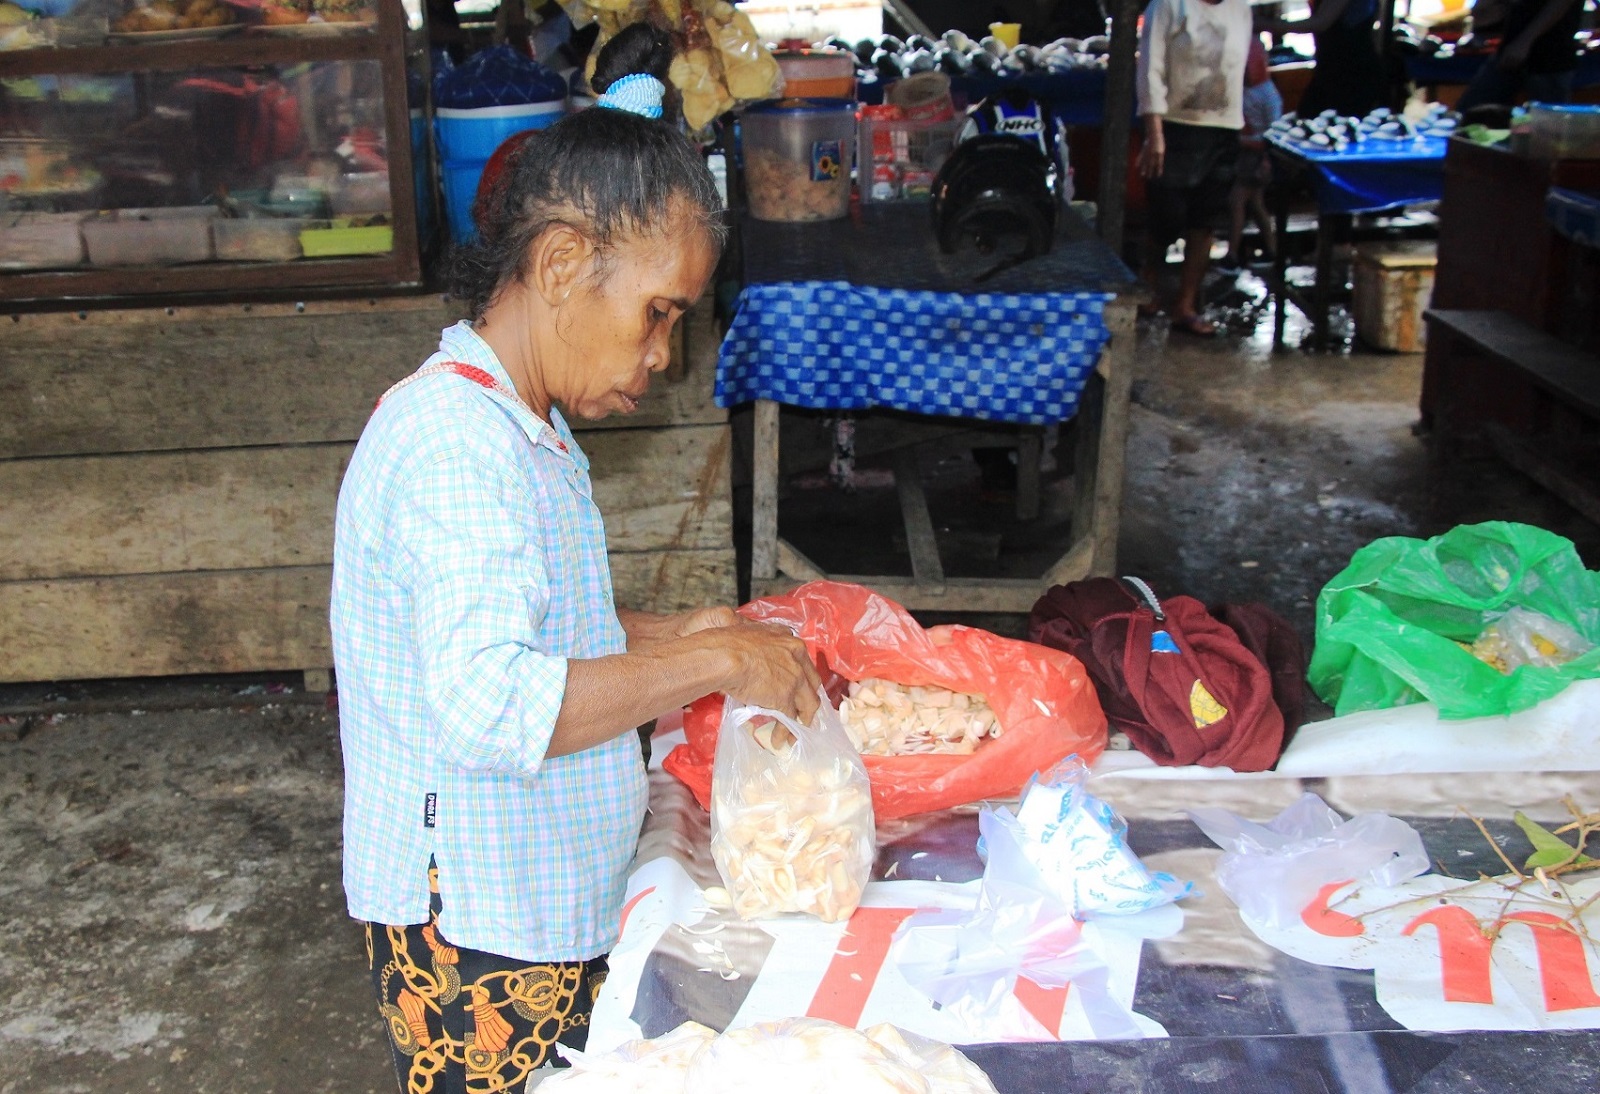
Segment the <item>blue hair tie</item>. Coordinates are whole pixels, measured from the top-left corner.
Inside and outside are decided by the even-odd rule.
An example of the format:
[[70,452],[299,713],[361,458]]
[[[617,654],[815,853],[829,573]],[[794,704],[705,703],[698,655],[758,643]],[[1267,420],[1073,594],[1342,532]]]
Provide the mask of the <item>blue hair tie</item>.
[[647,118],[660,119],[663,114],[662,105],[666,89],[664,84],[654,76],[642,73],[634,73],[614,81],[597,101],[597,106],[630,112]]

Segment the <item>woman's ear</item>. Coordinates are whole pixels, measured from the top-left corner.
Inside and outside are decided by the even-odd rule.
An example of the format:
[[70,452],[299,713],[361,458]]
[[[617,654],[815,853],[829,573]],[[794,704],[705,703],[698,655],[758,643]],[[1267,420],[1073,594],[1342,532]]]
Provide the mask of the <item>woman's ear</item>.
[[573,288],[586,274],[595,254],[594,244],[583,233],[564,223],[556,222],[547,227],[531,247],[526,279],[529,285],[543,300],[548,307],[557,308],[570,294]]

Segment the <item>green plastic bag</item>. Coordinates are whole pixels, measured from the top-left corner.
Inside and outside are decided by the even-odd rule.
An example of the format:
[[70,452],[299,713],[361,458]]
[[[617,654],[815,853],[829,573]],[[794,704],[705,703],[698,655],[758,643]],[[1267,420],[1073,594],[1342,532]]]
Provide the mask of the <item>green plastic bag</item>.
[[[1461,526],[1427,541],[1401,537],[1380,539],[1357,551],[1346,568],[1326,585],[1318,597],[1315,642],[1308,677],[1315,691],[1340,714],[1433,701],[1443,717],[1452,719],[1509,714],[1550,698],[1574,680],[1600,676],[1600,573],[1586,570],[1569,540],[1533,526],[1502,522]],[[1535,611],[1573,628],[1595,648],[1561,666],[1521,665],[1505,675],[1467,650],[1488,626],[1516,606]]]

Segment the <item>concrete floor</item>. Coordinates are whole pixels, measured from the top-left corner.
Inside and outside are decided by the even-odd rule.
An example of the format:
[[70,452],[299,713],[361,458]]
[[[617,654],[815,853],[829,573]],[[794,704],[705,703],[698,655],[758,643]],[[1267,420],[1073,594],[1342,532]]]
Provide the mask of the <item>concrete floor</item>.
[[[384,1035],[371,1001],[360,933],[344,916],[339,879],[340,777],[336,713],[276,678],[0,689],[0,791],[10,836],[0,843],[0,905],[7,911],[0,979],[12,986],[0,999],[0,1094],[153,1090],[358,1092],[393,1089]],[[1380,535],[1432,535],[1460,521],[1522,519],[1572,537],[1591,566],[1600,564],[1600,530],[1497,463],[1440,466],[1413,433],[1420,372],[1419,356],[1272,354],[1256,328],[1256,306],[1248,294],[1236,301],[1235,334],[1203,342],[1152,326],[1141,332],[1120,571],[1146,576],[1160,592],[1269,602],[1309,635],[1315,593],[1356,548]],[[1031,527],[1004,520],[1005,499],[975,502],[976,471],[958,461],[940,465],[933,502],[954,570],[989,571],[1057,551],[1067,492],[1055,482],[1042,521]],[[801,547],[861,556],[897,553],[871,518],[839,516],[838,499],[796,490],[785,530]],[[20,712],[45,711],[19,739]],[[867,492],[856,499],[868,512],[885,508]],[[986,621],[1014,633],[1020,619]]]

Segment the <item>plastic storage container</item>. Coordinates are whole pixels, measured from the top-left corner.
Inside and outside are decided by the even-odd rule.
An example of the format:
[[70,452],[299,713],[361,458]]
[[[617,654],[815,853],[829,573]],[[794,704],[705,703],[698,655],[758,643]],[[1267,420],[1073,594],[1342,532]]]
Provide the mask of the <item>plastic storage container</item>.
[[926,121],[874,116],[870,107],[864,109],[860,122],[857,162],[862,202],[873,202],[928,199],[935,176],[951,153],[961,120]]
[[1600,105],[1556,105],[1533,103],[1529,111],[1529,150],[1533,156],[1543,158],[1600,158]]
[[0,269],[56,269],[78,266],[86,256],[80,226],[89,214],[80,212],[70,213],[25,212],[0,215]]
[[367,215],[389,212],[392,206],[388,173],[380,171],[348,174],[341,177],[330,193],[331,210],[334,216]]
[[846,215],[849,207],[851,164],[855,133],[855,103],[841,99],[790,99],[755,104],[745,112],[741,122],[741,144],[746,192],[751,216],[764,221],[796,222],[835,219]]
[[213,254],[212,227],[218,212],[211,206],[125,209],[86,220],[81,227],[89,263],[95,266],[170,265],[211,260]]
[[216,259],[227,261],[286,261],[302,257],[300,235],[309,222],[300,218],[218,218],[212,226]]
[[518,106],[436,111],[443,197],[451,239],[458,243],[468,243],[477,238],[471,212],[481,175],[488,161],[503,142],[517,133],[549,127],[563,116],[565,108],[561,100]]
[[459,244],[467,244],[476,241],[476,227],[472,217],[472,210],[481,176],[486,165],[484,161],[446,161],[440,165],[442,188],[450,239]]
[[322,258],[387,253],[393,249],[393,227],[387,224],[360,224],[361,218],[340,218],[327,222],[314,222],[299,233],[300,244],[305,258]]
[[1353,289],[1352,310],[1357,334],[1364,343],[1379,349],[1411,353],[1422,352],[1425,348],[1426,325],[1424,315],[1431,299],[1437,263],[1436,245],[1428,242],[1366,245],[1357,248],[1353,265]]
[[838,98],[854,100],[856,95],[856,62],[852,54],[836,50],[785,50],[774,54],[784,81],[785,95],[795,98]]
[[549,127],[559,120],[565,110],[564,101],[558,100],[531,104],[463,109],[439,108],[436,112],[436,132],[440,157],[447,160],[486,162],[505,139],[518,132]]

